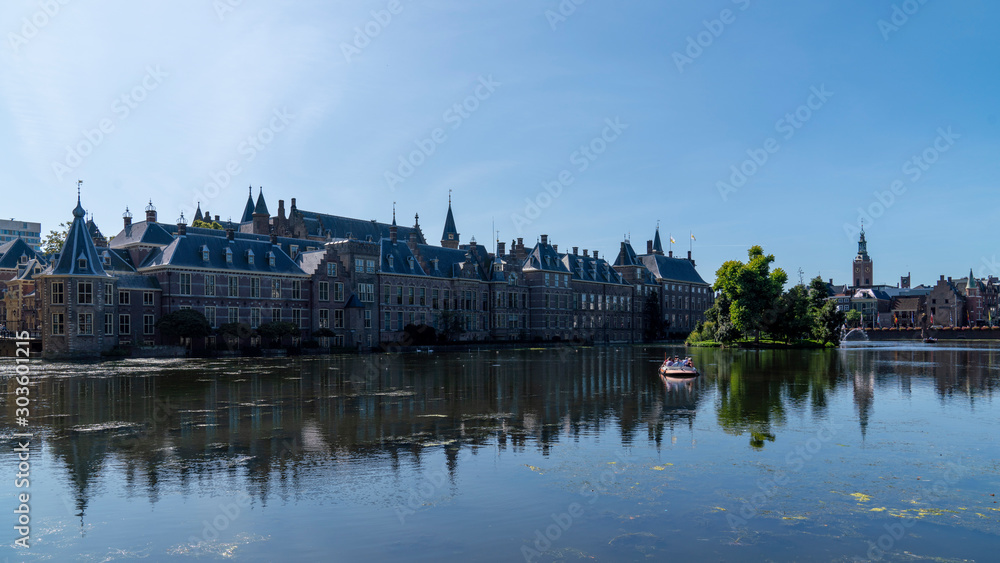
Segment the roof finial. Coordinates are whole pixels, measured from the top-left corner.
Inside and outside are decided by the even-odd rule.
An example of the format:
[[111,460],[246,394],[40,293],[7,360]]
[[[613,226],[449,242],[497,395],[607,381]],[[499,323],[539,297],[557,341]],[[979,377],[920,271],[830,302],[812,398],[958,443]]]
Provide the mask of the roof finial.
[[452,189],[449,189],[449,195],[448,199],[449,207],[451,206],[451,199]]
[[81,194],[82,180],[78,180],[77,184],[78,192],[78,203],[79,203],[81,198]]

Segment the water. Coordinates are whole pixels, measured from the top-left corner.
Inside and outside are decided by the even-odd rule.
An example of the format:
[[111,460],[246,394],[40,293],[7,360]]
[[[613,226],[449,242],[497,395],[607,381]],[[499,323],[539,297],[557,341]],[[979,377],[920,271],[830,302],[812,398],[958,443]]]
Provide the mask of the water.
[[[636,347],[491,351],[421,355],[280,359],[129,361],[95,364],[33,363],[35,440],[31,459],[31,550],[5,550],[14,561],[224,560],[255,561],[764,561],[932,561],[995,560],[1000,525],[997,392],[1000,348],[982,345],[864,344],[834,351],[689,351],[705,375],[693,381],[664,382],[655,374],[665,349]],[[16,459],[9,449],[0,455],[3,543],[13,546]],[[7,382],[0,429],[8,437],[14,430],[13,382]]]

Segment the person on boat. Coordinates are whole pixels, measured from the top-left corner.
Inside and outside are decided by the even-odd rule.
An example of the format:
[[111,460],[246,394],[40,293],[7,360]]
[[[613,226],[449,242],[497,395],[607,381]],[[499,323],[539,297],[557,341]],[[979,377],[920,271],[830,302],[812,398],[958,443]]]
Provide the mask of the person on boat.
[[673,367],[674,363],[672,358],[668,357],[666,359],[665,357],[664,365],[667,367]]
[[693,362],[691,358],[689,357],[688,356],[685,360],[684,364],[686,367],[693,368]]

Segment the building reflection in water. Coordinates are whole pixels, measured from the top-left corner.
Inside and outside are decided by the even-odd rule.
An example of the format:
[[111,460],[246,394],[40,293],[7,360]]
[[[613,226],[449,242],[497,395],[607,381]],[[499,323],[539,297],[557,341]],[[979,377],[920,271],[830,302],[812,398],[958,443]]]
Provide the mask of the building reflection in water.
[[[692,432],[698,410],[713,410],[717,424],[730,435],[747,436],[751,447],[760,448],[777,439],[790,411],[803,412],[813,419],[825,419],[831,394],[853,392],[860,429],[865,434],[877,390],[892,385],[909,394],[913,380],[931,378],[939,395],[991,396],[998,379],[996,350],[880,349],[799,352],[787,351],[693,350],[704,375],[694,381],[665,383],[655,374],[663,349],[606,347],[388,356],[344,356],[273,360],[126,362],[89,365],[41,364],[38,391],[45,444],[67,471],[75,498],[74,508],[82,523],[96,478],[112,464],[120,470],[129,497],[145,497],[155,505],[164,483],[186,495],[221,478],[245,482],[248,492],[260,502],[297,495],[302,476],[321,467],[335,478],[338,470],[367,459],[395,476],[424,466],[427,455],[443,452],[453,488],[461,450],[477,451],[486,446],[502,451],[522,452],[531,447],[546,455],[553,447],[609,431],[618,433],[625,447],[641,436],[658,447],[678,431]],[[9,429],[9,411],[0,420]]]

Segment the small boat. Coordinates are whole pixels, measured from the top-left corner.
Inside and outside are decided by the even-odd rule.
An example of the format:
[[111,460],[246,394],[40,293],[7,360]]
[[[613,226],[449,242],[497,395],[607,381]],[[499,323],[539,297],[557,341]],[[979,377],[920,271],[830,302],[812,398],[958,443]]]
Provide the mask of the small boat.
[[925,343],[936,343],[937,341],[937,339],[933,337],[926,337],[928,338],[924,338],[923,341]]
[[696,368],[692,367],[671,366],[667,366],[665,361],[658,370],[660,375],[664,377],[677,378],[689,378],[698,376],[700,374]]

